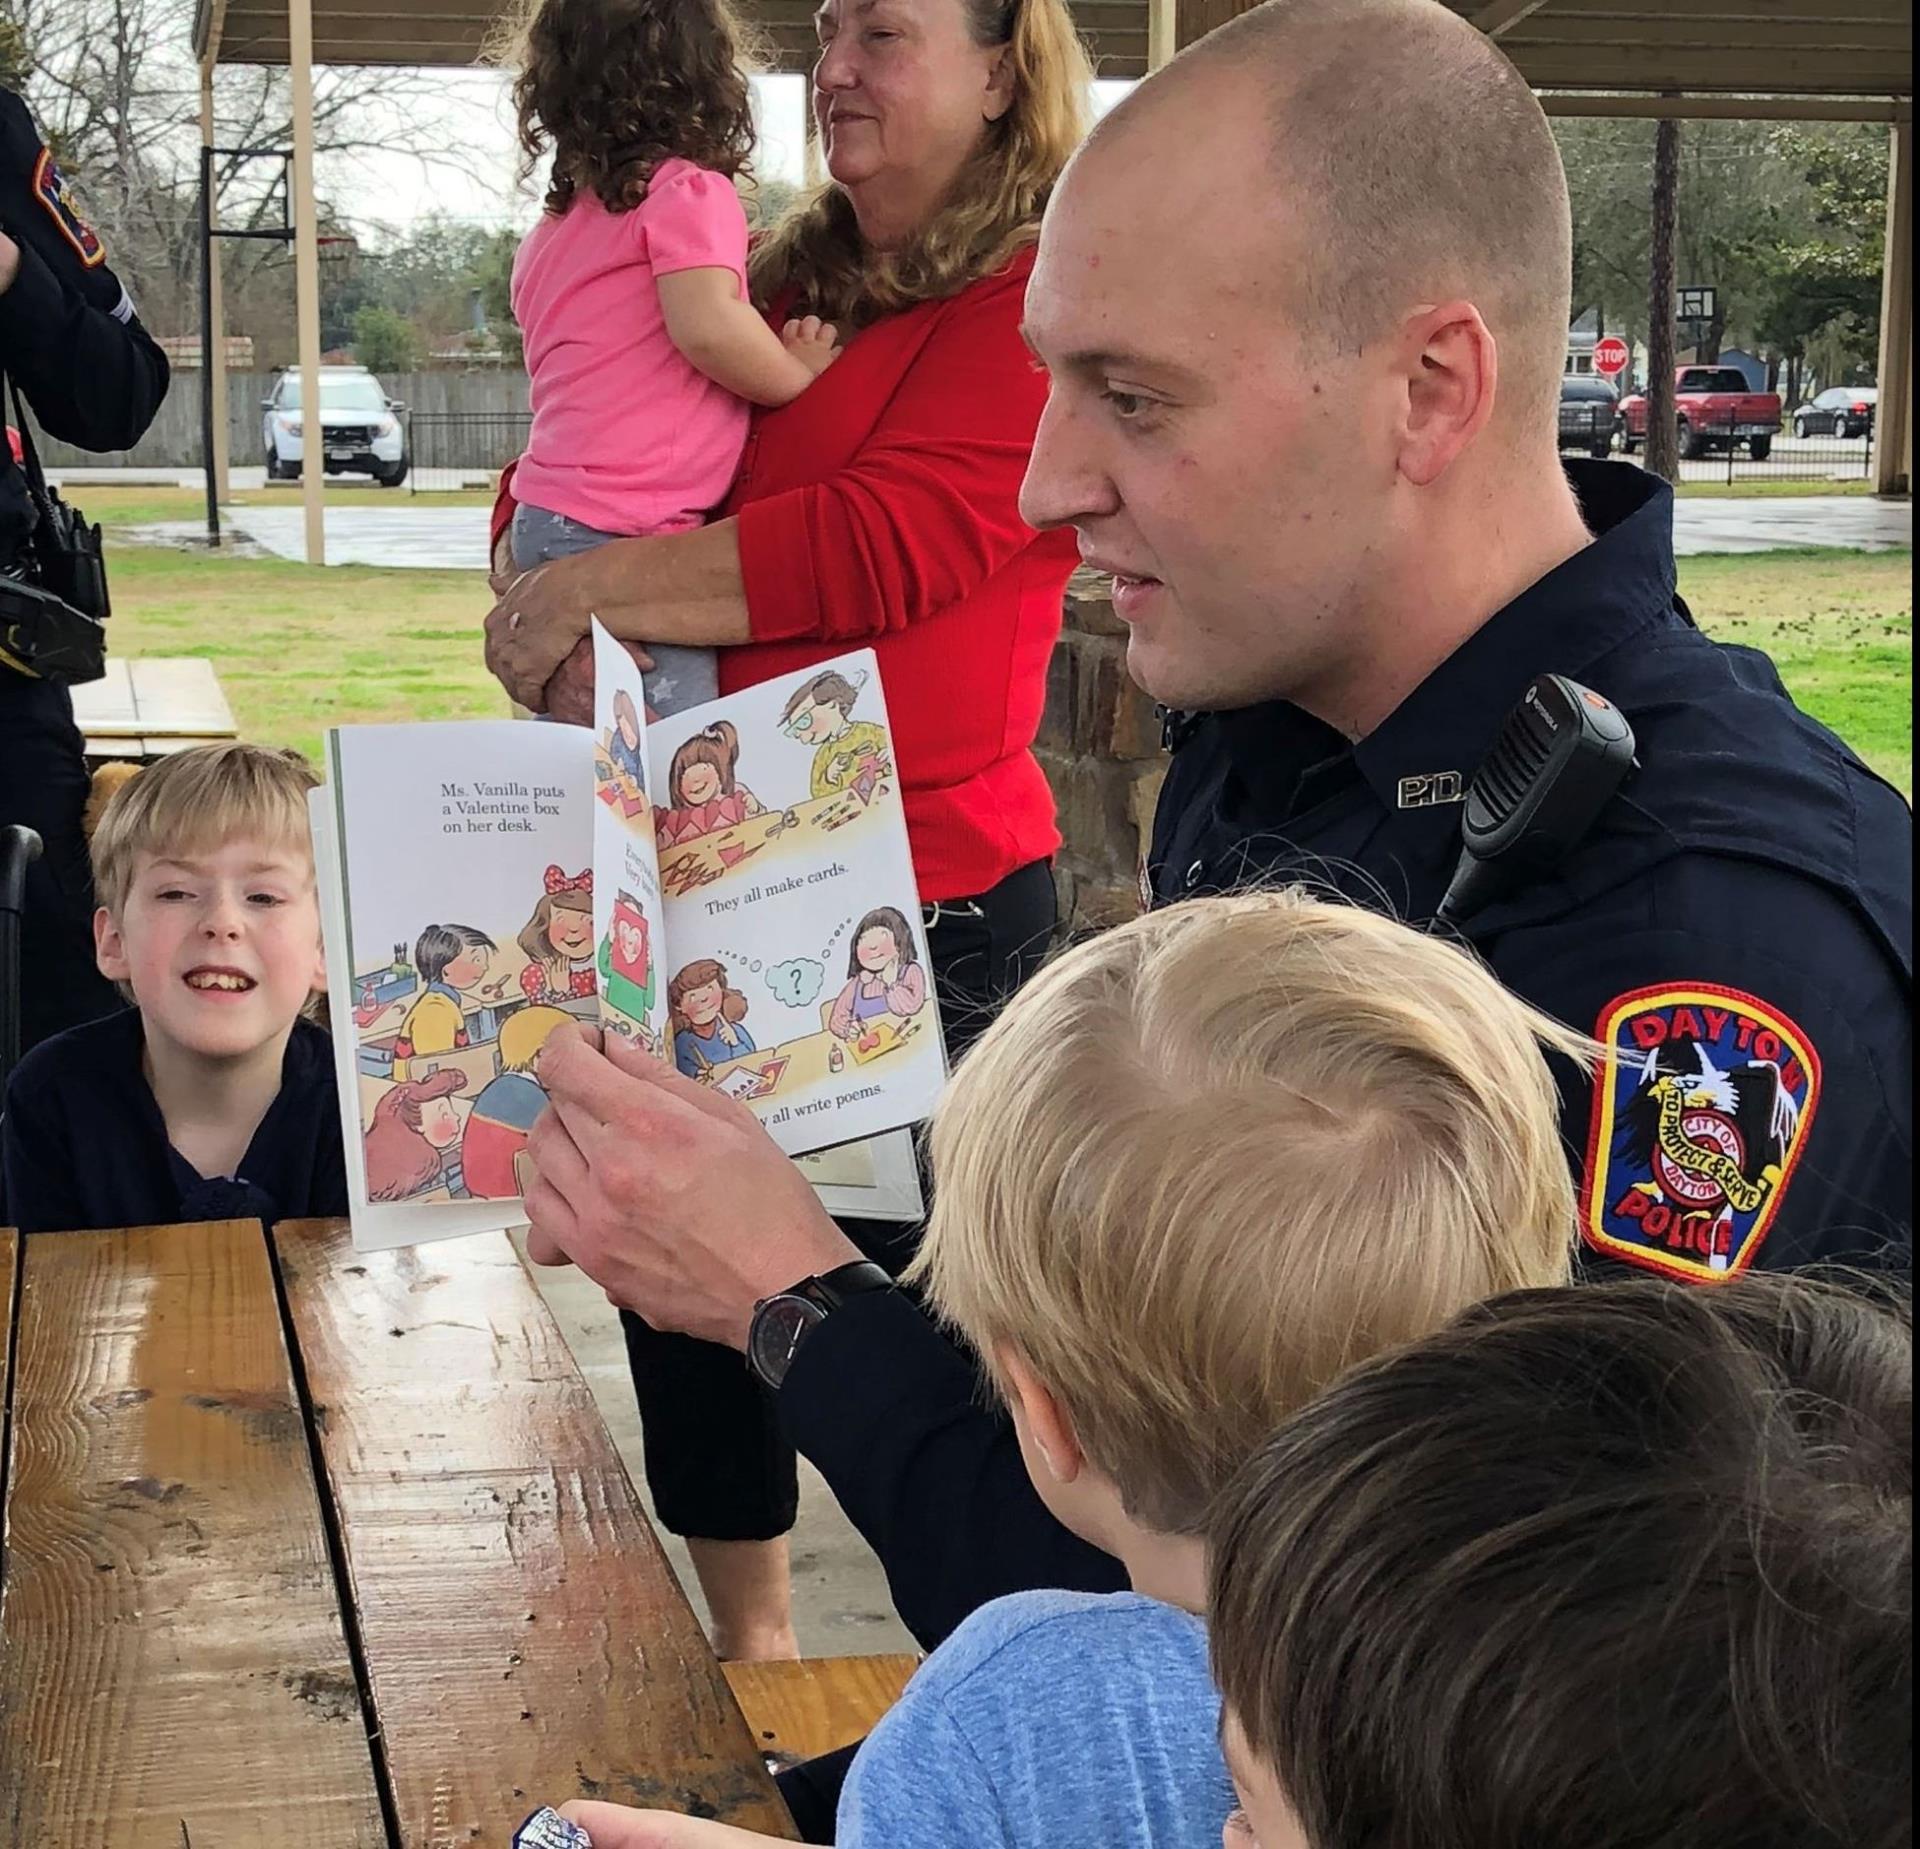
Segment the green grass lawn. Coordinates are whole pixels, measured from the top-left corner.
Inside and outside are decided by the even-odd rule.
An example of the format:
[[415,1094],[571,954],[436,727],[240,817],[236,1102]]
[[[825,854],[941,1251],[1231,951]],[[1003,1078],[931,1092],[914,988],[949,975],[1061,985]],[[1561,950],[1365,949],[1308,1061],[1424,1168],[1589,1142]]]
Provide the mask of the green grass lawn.
[[[113,646],[121,655],[201,655],[213,661],[245,737],[298,748],[317,760],[324,728],[339,723],[503,716],[506,699],[482,665],[478,630],[492,599],[480,573],[342,567],[319,571],[287,562],[115,542],[112,546]],[[1911,797],[1911,552],[1801,551],[1682,558],[1679,584],[1705,630],[1767,650],[1800,704],[1849,740],[1865,759]],[[187,490],[89,489],[80,498],[89,516],[115,528],[196,517],[203,503]],[[360,499],[391,507],[403,498],[376,490],[328,490],[329,505]],[[284,503],[296,498],[283,488],[238,498]]]

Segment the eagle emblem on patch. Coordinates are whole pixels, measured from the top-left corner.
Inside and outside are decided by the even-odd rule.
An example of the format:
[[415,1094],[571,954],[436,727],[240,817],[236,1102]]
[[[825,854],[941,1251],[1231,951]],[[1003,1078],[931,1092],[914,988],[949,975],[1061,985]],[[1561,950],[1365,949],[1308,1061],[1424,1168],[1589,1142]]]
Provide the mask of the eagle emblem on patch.
[[1582,1236],[1595,1250],[1683,1280],[1719,1283],[1751,1266],[1775,1217],[1817,1107],[1821,1080],[1818,1056],[1809,1038],[1787,1015],[1743,991],[1698,984],[1647,987],[1619,996],[1603,1010],[1595,1031],[1608,1053],[1596,1085],[1581,1207]]
[[99,236],[74,207],[67,183],[49,149],[43,146],[36,161],[31,190],[87,268],[96,267],[105,262],[106,250]]

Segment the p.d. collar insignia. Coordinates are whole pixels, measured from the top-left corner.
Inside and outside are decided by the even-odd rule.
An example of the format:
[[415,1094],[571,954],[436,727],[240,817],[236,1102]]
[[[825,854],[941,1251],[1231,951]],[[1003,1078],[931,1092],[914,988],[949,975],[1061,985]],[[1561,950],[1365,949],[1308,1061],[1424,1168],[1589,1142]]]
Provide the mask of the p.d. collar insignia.
[[1399,779],[1397,789],[1397,806],[1402,809],[1424,808],[1462,802],[1465,795],[1465,783],[1461,773],[1454,769],[1405,776]]

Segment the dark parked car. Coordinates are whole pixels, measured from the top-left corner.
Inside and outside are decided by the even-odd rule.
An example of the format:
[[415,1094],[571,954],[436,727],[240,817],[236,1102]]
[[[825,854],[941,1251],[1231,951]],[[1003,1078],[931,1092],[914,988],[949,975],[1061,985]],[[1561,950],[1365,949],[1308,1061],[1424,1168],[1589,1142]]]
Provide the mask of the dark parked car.
[[1835,434],[1841,437],[1871,436],[1877,407],[1877,387],[1831,387],[1797,408],[1792,415],[1795,435],[1802,438],[1824,434]]
[[1605,458],[1611,451],[1618,402],[1614,388],[1603,377],[1569,374],[1563,378],[1559,406],[1559,450],[1583,449],[1596,458]]

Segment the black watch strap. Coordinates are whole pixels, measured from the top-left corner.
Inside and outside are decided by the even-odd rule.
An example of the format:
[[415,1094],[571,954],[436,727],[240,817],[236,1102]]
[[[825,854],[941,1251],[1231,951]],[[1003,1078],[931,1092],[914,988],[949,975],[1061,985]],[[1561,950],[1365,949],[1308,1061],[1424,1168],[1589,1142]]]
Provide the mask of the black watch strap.
[[795,1287],[795,1294],[805,1295],[829,1312],[852,1297],[895,1288],[895,1280],[883,1267],[872,1261],[861,1258],[809,1279]]

